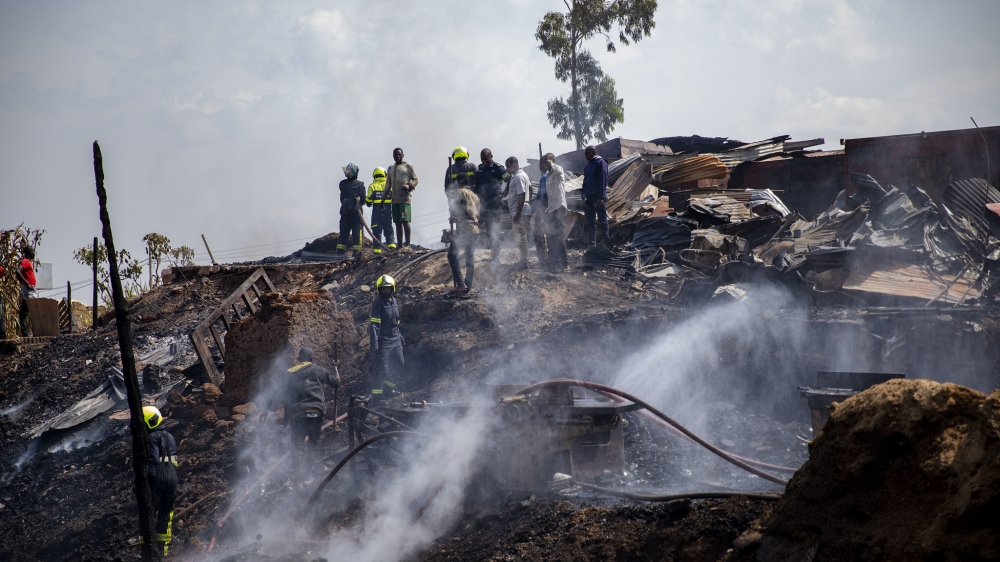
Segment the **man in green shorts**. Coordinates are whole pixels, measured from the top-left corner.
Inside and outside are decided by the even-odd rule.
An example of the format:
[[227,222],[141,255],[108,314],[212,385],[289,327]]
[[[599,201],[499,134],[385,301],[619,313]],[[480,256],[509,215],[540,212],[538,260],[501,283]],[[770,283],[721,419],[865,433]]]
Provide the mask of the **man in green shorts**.
[[402,247],[410,246],[411,230],[411,194],[419,182],[412,165],[403,160],[404,154],[402,148],[395,148],[392,153],[394,162],[387,170],[386,189],[391,190],[392,198],[392,203],[391,207],[393,220],[396,226],[396,237]]

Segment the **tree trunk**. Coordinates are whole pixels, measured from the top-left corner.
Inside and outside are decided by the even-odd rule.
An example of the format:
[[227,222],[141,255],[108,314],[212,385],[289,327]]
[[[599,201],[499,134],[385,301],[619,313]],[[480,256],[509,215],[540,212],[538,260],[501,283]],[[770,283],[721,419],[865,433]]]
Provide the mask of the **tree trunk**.
[[154,543],[154,518],[151,492],[147,478],[149,455],[148,435],[142,411],[142,399],[135,366],[135,359],[131,342],[131,330],[128,303],[124,296],[116,256],[107,204],[107,196],[104,185],[103,159],[97,140],[93,145],[95,177],[105,244],[107,250],[113,302],[128,404],[131,416],[130,429],[132,437],[134,484],[139,510],[139,528],[142,539],[141,553],[143,561],[158,561],[162,558]]
[[573,114],[574,134],[577,150],[584,149],[584,142],[582,132],[580,109],[581,100],[580,99],[577,66],[577,42],[575,36],[572,44],[571,67],[571,103]]

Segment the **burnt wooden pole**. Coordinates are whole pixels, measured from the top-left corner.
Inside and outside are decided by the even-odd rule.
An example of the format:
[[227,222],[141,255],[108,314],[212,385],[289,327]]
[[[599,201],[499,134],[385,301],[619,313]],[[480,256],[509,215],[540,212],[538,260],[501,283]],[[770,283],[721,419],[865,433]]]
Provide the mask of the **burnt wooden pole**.
[[147,477],[149,458],[148,434],[142,411],[142,399],[135,366],[135,360],[132,346],[128,303],[124,296],[120,279],[107,204],[107,196],[104,184],[103,158],[96,140],[93,144],[94,166],[104,241],[107,252],[113,303],[128,403],[131,416],[130,427],[132,438],[134,483],[139,509],[139,524],[142,541],[141,552],[143,561],[159,561],[161,557],[154,543],[154,521],[152,497]]
[[[93,282],[93,297],[92,320],[92,330],[97,330],[98,326],[98,301],[99,293],[97,267],[98,267],[98,239],[95,235],[93,242],[93,258],[92,262]],[[102,170],[99,182],[103,183],[103,170]]]

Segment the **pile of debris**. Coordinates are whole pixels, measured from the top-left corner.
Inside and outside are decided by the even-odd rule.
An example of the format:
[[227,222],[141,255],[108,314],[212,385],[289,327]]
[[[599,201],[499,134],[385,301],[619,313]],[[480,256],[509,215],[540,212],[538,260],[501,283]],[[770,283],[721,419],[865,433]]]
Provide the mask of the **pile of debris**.
[[885,189],[869,176],[854,174],[851,178],[858,191],[849,197],[842,192],[830,209],[810,221],[789,210],[773,191],[719,192],[691,196],[684,210],[651,217],[656,206],[647,202],[639,203],[632,215],[616,222],[611,239],[584,254],[584,264],[591,267],[618,267],[646,279],[692,280],[717,286],[758,278],[770,279],[824,293],[835,292],[849,295],[865,304],[935,303],[968,304],[994,294],[999,286],[993,266],[1000,255],[1000,221],[985,206],[1000,200],[1000,192],[980,178],[954,182],[945,189],[945,202],[939,206],[919,187]]
[[736,541],[737,555],[730,559],[749,560],[938,560],[943,559],[1000,560],[1000,451],[1000,390],[987,395],[959,386],[928,381],[896,379],[876,386],[837,405],[818,437],[810,445],[810,458],[794,476],[774,511]]

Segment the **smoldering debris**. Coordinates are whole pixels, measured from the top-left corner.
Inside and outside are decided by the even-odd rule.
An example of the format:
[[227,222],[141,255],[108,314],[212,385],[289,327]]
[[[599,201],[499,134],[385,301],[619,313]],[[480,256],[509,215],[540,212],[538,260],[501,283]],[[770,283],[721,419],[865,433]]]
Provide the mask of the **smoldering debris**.
[[[930,490],[943,518],[972,536],[993,523],[984,510],[959,510],[947,484],[966,469],[963,459],[992,446],[974,430],[991,398],[912,379],[931,378],[984,390],[997,387],[996,233],[996,180],[954,161],[945,180],[931,166],[918,185],[893,165],[865,169],[848,153],[865,147],[848,141],[846,151],[807,151],[815,142],[776,137],[756,143],[661,140],[656,150],[622,139],[612,143],[609,201],[613,236],[592,251],[581,246],[579,216],[570,231],[570,273],[513,267],[506,248],[499,264],[481,264],[475,294],[452,299],[445,257],[416,247],[349,261],[323,261],[335,236],[326,236],[291,256],[254,263],[175,268],[133,307],[137,343],[144,351],[179,343],[145,398],[160,405],[180,446],[173,556],[213,560],[307,560],[349,557],[364,560],[533,558],[736,559],[743,555],[851,553],[844,540],[860,532],[873,545],[884,538],[875,522],[895,517],[893,502],[867,502],[864,490],[834,498],[824,493],[840,485],[828,467],[855,466],[876,484],[906,472],[891,490],[898,505],[917,505],[920,489]],[[118,404],[110,369],[115,366],[113,327],[105,323],[93,332],[56,337],[41,348],[0,356],[0,461],[4,466],[0,499],[0,555],[6,559],[129,559],[135,530],[124,408],[110,407],[86,422],[50,429],[31,441],[31,431],[98,394]],[[407,350],[401,394],[384,408],[367,401],[371,355],[366,332],[374,278],[396,274]],[[284,409],[278,406],[288,364],[302,345],[313,347],[317,364],[338,369],[344,384],[330,399],[316,449],[291,447]],[[938,434],[902,431],[916,451],[938,452],[962,442],[941,474],[915,473],[911,457],[870,456],[869,429],[891,411],[939,427],[934,400],[953,396],[962,409]],[[899,374],[909,381],[849,389],[819,382],[817,372]],[[596,384],[626,392],[652,409],[636,410],[634,400],[595,392]],[[900,451],[880,431],[893,429],[887,421],[874,430],[885,451]],[[828,392],[819,405],[801,397],[799,387]],[[806,173],[763,182],[774,169]],[[204,350],[186,344],[199,329]],[[55,536],[32,532],[40,527],[62,529]],[[817,540],[797,520],[822,530]],[[579,159],[564,154],[568,171]],[[584,381],[570,391],[566,379]]]

